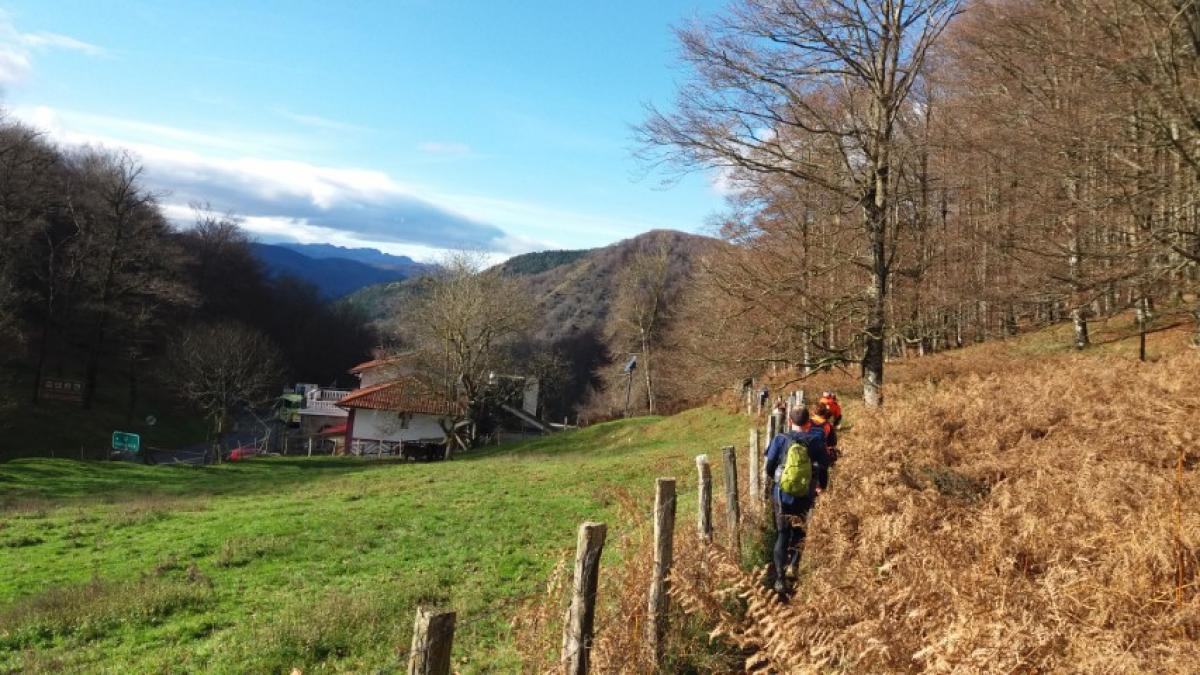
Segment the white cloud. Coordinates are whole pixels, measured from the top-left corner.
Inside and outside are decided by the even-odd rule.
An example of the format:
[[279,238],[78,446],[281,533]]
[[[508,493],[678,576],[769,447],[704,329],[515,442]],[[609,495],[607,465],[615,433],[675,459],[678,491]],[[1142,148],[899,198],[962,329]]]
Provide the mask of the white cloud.
[[422,152],[429,154],[448,156],[466,156],[472,154],[471,148],[466,144],[458,142],[437,142],[431,141],[419,144],[418,149]]
[[59,49],[79,52],[89,56],[101,56],[106,54],[106,50],[93,44],[65,35],[45,31],[20,35],[23,43],[32,49]]
[[71,51],[94,57],[107,53],[103,48],[69,36],[45,31],[29,33],[23,33],[18,30],[7,14],[0,10],[0,85],[9,86],[20,84],[27,81],[33,69],[33,60],[36,53],[54,50],[62,50]]
[[744,193],[748,190],[748,186],[737,178],[735,174],[735,170],[731,167],[721,167],[709,175],[709,187],[712,192],[723,197],[735,197]]
[[279,109],[277,112],[283,117],[295,123],[309,127],[326,130],[346,132],[347,131],[367,131],[364,127],[327,118],[316,115],[297,113],[284,109]]
[[[289,139],[265,142],[257,134],[214,134],[136,121],[42,107],[13,109],[16,116],[44,130],[62,144],[89,144],[128,149],[143,161],[150,187],[164,192],[163,202],[171,218],[184,225],[192,220],[189,202],[209,202],[218,211],[232,211],[244,218],[247,229],[265,238],[371,247],[393,253],[429,259],[448,249],[483,250],[495,261],[530,251],[603,245],[666,224],[616,218],[535,203],[483,195],[450,192],[397,180],[384,172],[368,168],[324,166],[307,162],[268,158]],[[248,150],[236,152],[243,142]]]
[[[183,209],[190,202],[210,202],[216,210],[230,210],[246,218],[248,228],[252,223],[261,233],[296,238],[307,235],[331,242],[335,232],[361,241],[382,242],[433,249],[466,248],[503,252],[517,241],[485,216],[471,217],[432,196],[429,190],[397,181],[385,173],[372,169],[323,166],[300,161],[244,156],[219,156],[177,147],[181,145],[204,145],[208,135],[159,125],[66,113],[46,107],[15,110],[16,115],[48,131],[56,140],[68,144],[89,144],[125,148],[135,153],[146,167],[146,181],[155,189],[165,191],[164,204]],[[100,128],[131,132],[173,144],[128,141],[116,136],[86,130],[99,122]],[[217,148],[233,150],[230,146],[212,140]]]

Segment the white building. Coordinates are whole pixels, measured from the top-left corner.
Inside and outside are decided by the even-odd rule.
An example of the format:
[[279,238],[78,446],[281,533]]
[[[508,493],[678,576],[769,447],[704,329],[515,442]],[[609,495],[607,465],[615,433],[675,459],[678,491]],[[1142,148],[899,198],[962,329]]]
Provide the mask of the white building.
[[331,428],[346,425],[348,418],[348,411],[337,404],[351,391],[342,389],[322,388],[315,385],[299,384],[295,389],[304,396],[301,409],[299,410],[301,434],[308,436],[324,432]]
[[402,443],[444,444],[446,440],[445,430],[450,428],[464,413],[459,403],[439,394],[415,378],[407,375],[398,375],[387,361],[374,361],[358,366],[352,372],[359,375],[363,386],[343,396],[335,405],[348,412],[345,446],[350,453],[358,455],[389,454],[398,453]]

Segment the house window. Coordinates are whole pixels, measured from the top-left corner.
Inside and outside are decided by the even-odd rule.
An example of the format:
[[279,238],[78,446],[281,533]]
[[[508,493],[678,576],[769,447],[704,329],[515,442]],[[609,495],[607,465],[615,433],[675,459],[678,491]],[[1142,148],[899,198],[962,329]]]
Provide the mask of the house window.
[[400,429],[408,429],[411,417],[411,413],[402,412],[398,414]]

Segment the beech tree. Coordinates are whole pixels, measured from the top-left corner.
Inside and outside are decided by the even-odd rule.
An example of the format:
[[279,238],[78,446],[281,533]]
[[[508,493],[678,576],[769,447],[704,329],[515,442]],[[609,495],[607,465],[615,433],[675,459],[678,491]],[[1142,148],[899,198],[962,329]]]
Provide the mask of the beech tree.
[[743,0],[720,18],[679,31],[684,60],[693,76],[682,88],[672,111],[652,110],[640,129],[644,157],[654,163],[669,163],[680,168],[730,169],[753,174],[775,174],[825,192],[828,198],[856,211],[861,235],[856,261],[868,268],[870,279],[864,290],[862,371],[865,402],[870,406],[882,405],[888,293],[898,222],[894,219],[897,123],[924,68],[928,53],[961,6],[960,0]]
[[627,346],[636,346],[640,351],[638,366],[645,384],[648,414],[655,415],[655,354],[661,340],[673,301],[673,289],[668,284],[671,260],[670,248],[664,240],[647,245],[636,251],[628,262],[622,268],[618,281],[618,289],[613,308],[614,338]]
[[186,329],[168,345],[165,371],[167,383],[180,397],[196,406],[209,422],[214,438],[224,432],[229,414],[240,406],[259,407],[271,401],[282,381],[282,366],[278,349],[263,333],[238,323],[223,322],[194,326]]
[[497,268],[485,269],[485,260],[480,254],[458,252],[450,255],[441,263],[439,272],[423,280],[421,292],[411,311],[398,318],[398,326],[416,348],[414,358],[429,381],[453,400],[461,393],[474,413],[478,413],[492,372],[502,374],[507,362],[507,349],[527,335],[533,316],[532,304],[515,278],[502,274]]

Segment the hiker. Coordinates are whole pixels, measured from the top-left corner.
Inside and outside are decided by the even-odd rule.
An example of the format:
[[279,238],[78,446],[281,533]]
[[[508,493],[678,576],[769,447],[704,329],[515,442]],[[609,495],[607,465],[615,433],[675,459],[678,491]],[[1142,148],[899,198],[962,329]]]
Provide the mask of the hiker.
[[842,420],[842,410],[835,393],[831,391],[825,391],[822,394],[818,404],[827,406],[831,413],[830,421],[833,425],[835,429],[839,427]]
[[774,590],[782,596],[786,593],[785,575],[788,568],[798,564],[805,536],[806,518],[819,491],[815,478],[819,473],[819,467],[828,464],[823,429],[812,425],[808,408],[800,407],[791,412],[789,431],[777,435],[770,443],[766,452],[766,471],[768,476],[774,476],[773,501],[777,537],[774,549]]
[[838,443],[837,430],[833,422],[834,413],[826,403],[820,403],[811,415],[811,425],[821,430],[825,439],[825,445],[828,463],[821,463],[817,478],[817,486],[822,491],[828,490],[829,474],[830,467],[837,462],[839,455],[837,447]]

